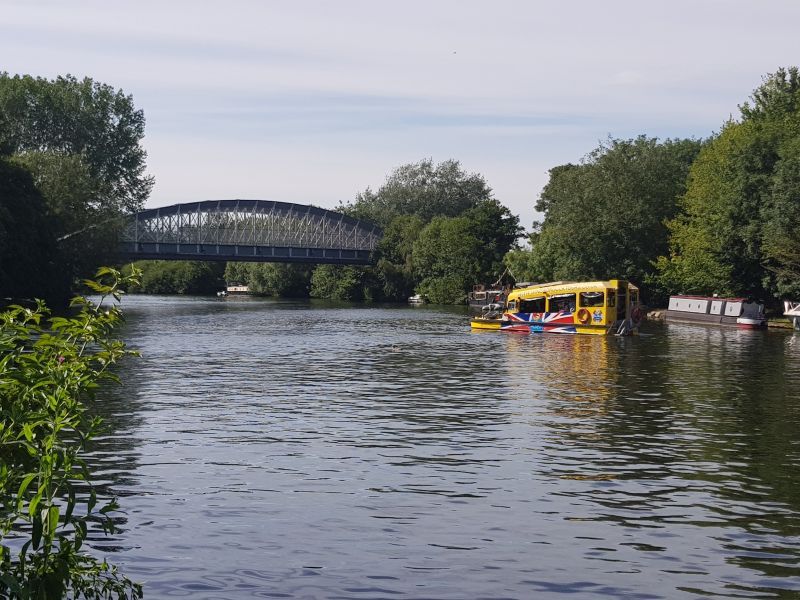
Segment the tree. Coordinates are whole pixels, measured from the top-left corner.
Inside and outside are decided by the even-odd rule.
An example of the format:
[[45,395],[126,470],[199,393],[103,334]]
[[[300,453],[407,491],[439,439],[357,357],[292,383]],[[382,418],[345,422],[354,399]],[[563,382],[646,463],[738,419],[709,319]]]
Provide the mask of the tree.
[[[140,143],[144,133],[143,111],[134,109],[132,98],[111,87],[86,78],[80,81],[70,75],[52,80],[0,73],[0,152],[12,156],[13,162],[32,173],[34,183],[45,202],[50,230],[57,243],[40,265],[40,269],[51,263],[55,265],[60,278],[70,281],[93,271],[113,249],[121,215],[141,209],[153,185],[153,179],[144,174],[146,154]],[[30,291],[33,295],[42,296],[53,291],[42,288]],[[65,291],[51,301],[65,300],[69,293]]]
[[516,255],[513,260],[526,266],[524,275],[515,275],[537,280],[622,278],[641,283],[651,278],[654,272],[653,261],[668,249],[668,230],[664,221],[675,217],[678,209],[677,200],[684,190],[688,170],[701,146],[701,142],[694,140],[668,140],[661,142],[654,138],[640,137],[630,140],[612,140],[599,146],[578,165],[568,164],[554,168],[536,206],[537,210],[544,213],[544,221],[534,230],[531,255],[527,261]]
[[[377,223],[384,229],[384,237],[378,249],[376,267],[361,269],[357,278],[354,271],[344,271],[335,277],[336,269],[324,267],[312,292],[325,297],[329,292],[342,296],[341,282],[359,282],[357,286],[369,299],[404,300],[427,279],[423,288],[430,291],[429,296],[459,302],[466,296],[466,290],[476,283],[494,280],[503,271],[502,258],[515,242],[519,232],[518,218],[493,198],[491,189],[481,175],[465,173],[458,161],[448,160],[436,165],[429,158],[416,163],[404,165],[392,172],[377,192],[368,189],[358,195],[354,203],[340,206],[340,210],[354,217]],[[463,218],[460,224],[466,246],[472,248],[469,269],[449,264],[457,271],[447,272],[442,270],[449,259],[445,257],[416,260],[417,244],[424,229],[439,218]],[[430,250],[435,244],[429,239],[421,248]],[[461,252],[459,244],[452,240],[452,251]],[[442,228],[440,224],[433,227],[437,231]]]
[[15,298],[52,297],[63,299],[68,292],[70,282],[55,268],[56,242],[52,225],[44,200],[35,186],[30,173],[6,160],[0,158],[0,302],[4,298]]
[[53,80],[25,75],[11,76],[7,73],[0,73],[0,146],[15,154],[45,151],[82,156],[90,174],[98,183],[101,194],[93,199],[119,212],[132,212],[141,208],[153,185],[153,178],[145,175],[146,153],[141,145],[145,122],[143,112],[134,108],[132,97],[108,85],[96,82],[89,78],[78,81],[74,76],[60,76]]
[[317,266],[312,275],[310,295],[314,298],[351,301],[361,301],[369,298],[370,293],[365,291],[365,280],[368,276],[366,269],[358,267],[324,264]]
[[258,295],[285,297],[308,297],[310,288],[311,270],[310,265],[279,263],[236,263],[232,262],[227,264],[225,272],[225,279],[229,284],[238,283],[247,285],[251,293]]
[[135,262],[133,266],[141,272],[139,284],[131,287],[129,291],[150,294],[212,295],[224,287],[223,273],[224,269],[223,263],[196,261],[166,261],[151,260]]
[[763,297],[797,293],[799,285],[795,275],[798,269],[796,224],[798,217],[797,175],[798,143],[800,136],[800,75],[796,66],[765,77],[762,84],[740,108],[741,121],[728,121],[719,133],[701,153],[691,170],[687,190],[681,202],[683,213],[670,223],[671,239],[669,254],[659,259],[660,280],[670,289],[696,293],[717,293]]
[[385,228],[398,215],[416,215],[426,223],[436,216],[456,216],[481,202],[492,198],[492,193],[483,177],[475,173],[466,174],[458,161],[448,160],[434,166],[432,159],[426,159],[417,163],[407,164],[395,169],[377,193],[368,189],[358,195],[354,203],[342,205],[339,209],[357,218],[371,221]]
[[474,223],[465,217],[436,217],[426,226],[413,246],[413,262],[416,276],[419,280],[418,291],[434,303],[447,304],[463,303],[466,298],[466,292],[479,276],[480,268],[481,241],[472,234]]

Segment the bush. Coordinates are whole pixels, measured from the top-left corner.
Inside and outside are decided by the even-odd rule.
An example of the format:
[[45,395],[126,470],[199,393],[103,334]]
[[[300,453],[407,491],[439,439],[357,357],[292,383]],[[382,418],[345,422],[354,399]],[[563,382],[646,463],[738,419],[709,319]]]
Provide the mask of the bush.
[[85,282],[101,299],[97,305],[80,296],[71,303],[78,311],[74,317],[52,317],[42,301],[33,310],[14,305],[0,314],[0,500],[0,596],[41,599],[84,596],[88,598],[142,597],[141,586],[118,574],[114,567],[82,551],[90,523],[99,522],[106,532],[114,531],[110,513],[118,507],[114,499],[100,505],[83,454],[87,442],[97,434],[101,420],[90,415],[88,406],[100,381],[116,379],[109,368],[124,356],[134,354],[110,334],[123,318],[119,307],[102,305],[109,296],[120,300],[120,286],[134,282],[105,267],[97,272],[98,281]]

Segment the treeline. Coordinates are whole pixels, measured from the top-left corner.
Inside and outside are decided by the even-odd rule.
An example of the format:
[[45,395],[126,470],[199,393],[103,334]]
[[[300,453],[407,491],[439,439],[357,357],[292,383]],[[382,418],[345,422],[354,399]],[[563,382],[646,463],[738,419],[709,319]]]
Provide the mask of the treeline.
[[311,268],[307,266],[275,264],[229,263],[225,275],[227,281],[247,284],[254,293],[273,295],[359,301],[403,301],[416,292],[421,293],[434,303],[455,304],[464,302],[467,292],[475,283],[494,281],[504,270],[503,257],[514,244],[520,232],[518,218],[494,198],[491,190],[482,176],[465,172],[457,161],[451,160],[436,164],[429,159],[397,168],[377,191],[366,189],[353,202],[341,205],[336,209],[353,217],[377,224],[385,231],[375,255],[376,263],[373,267],[322,265]]
[[580,163],[555,166],[535,208],[545,216],[530,236],[530,249],[511,251],[505,261],[517,277],[533,280],[628,278],[643,285],[646,299],[652,304],[661,304],[670,293],[738,295],[770,300],[785,297],[800,297],[800,78],[796,67],[770,74],[740,108],[740,119],[725,121],[719,133],[706,140],[658,140],[642,137],[631,140],[612,140],[599,146]]
[[[475,283],[491,283],[507,268],[518,281],[625,278],[640,284],[647,302],[660,305],[670,293],[743,295],[767,300],[800,296],[800,75],[795,67],[769,74],[741,107],[739,117],[723,123],[719,132],[705,140],[609,139],[576,164],[555,166],[535,206],[543,218],[534,224],[527,249],[515,246],[520,230],[518,219],[499,203],[481,174],[466,173],[455,159],[436,164],[431,159],[398,167],[376,192],[368,188],[337,210],[380,225],[385,232],[372,267],[315,266],[229,263],[226,267],[203,263],[142,263],[143,279],[138,291],[150,293],[213,293],[227,283],[247,284],[255,294],[367,301],[400,301],[417,292],[438,303],[460,303]],[[122,92],[91,80],[60,77],[53,80],[0,73],[0,297],[67,299],[76,280],[93,272],[98,263],[111,254],[121,215],[141,209],[154,181],[145,175],[144,116]]]
[[0,303],[6,298],[43,298],[57,304],[66,302],[77,279],[90,274],[113,250],[121,215],[141,209],[154,181],[144,173],[146,155],[140,143],[144,133],[144,115],[134,108],[131,96],[88,78],[81,80],[68,76],[52,80],[0,73]]

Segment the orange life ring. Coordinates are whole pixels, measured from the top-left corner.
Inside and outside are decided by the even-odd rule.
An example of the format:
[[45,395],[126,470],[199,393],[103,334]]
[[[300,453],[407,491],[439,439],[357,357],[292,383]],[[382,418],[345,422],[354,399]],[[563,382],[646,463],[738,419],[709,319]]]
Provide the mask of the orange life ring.
[[587,324],[590,320],[591,316],[590,312],[585,308],[580,308],[577,313],[577,318],[579,322],[583,324]]

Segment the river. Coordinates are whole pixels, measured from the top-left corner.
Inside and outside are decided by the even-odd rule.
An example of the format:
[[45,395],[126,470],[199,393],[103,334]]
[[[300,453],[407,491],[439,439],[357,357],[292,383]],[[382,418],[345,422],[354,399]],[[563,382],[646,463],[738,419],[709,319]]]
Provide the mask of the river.
[[562,598],[799,598],[800,587],[800,334],[647,323],[642,336],[626,338],[470,332],[464,310],[428,307],[376,307],[301,301],[131,296],[123,302],[128,321],[120,335],[143,355],[120,366],[121,386],[102,393],[98,405],[108,429],[90,454],[100,485],[119,496],[118,533],[108,538],[94,534],[91,545],[129,576],[145,584],[145,597],[393,599]]

